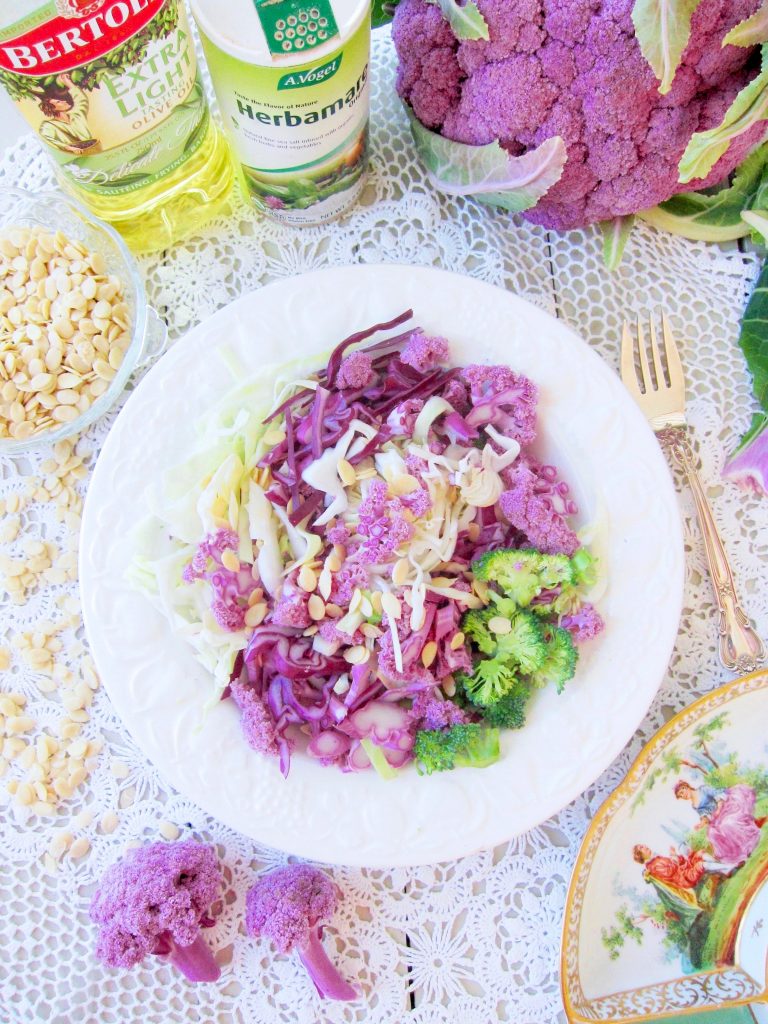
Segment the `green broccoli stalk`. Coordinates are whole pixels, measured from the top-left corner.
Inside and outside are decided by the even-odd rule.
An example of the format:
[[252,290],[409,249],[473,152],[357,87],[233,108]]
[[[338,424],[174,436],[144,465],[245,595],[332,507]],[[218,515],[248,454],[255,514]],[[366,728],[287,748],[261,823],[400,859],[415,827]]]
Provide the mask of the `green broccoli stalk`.
[[451,770],[457,767],[470,767],[479,768],[486,767],[497,761],[500,755],[499,732],[498,728],[489,728],[476,724],[459,724],[445,730],[420,730],[416,735],[413,750],[414,757],[422,774]]

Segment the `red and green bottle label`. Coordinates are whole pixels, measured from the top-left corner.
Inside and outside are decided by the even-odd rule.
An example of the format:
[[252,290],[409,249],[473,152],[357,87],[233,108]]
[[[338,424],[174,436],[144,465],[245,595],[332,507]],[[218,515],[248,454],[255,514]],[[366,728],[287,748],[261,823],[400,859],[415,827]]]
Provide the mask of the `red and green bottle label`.
[[208,123],[207,105],[197,70],[195,52],[183,0],[58,0],[46,3],[13,24],[0,23],[0,82],[38,135],[66,179],[80,189],[104,195],[121,195],[150,185],[175,170],[192,155],[204,139]]

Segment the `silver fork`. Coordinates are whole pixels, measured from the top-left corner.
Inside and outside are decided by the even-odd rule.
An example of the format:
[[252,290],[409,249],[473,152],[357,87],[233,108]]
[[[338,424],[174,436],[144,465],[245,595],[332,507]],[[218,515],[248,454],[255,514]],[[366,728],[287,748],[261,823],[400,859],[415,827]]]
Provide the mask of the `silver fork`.
[[621,358],[621,379],[649,421],[663,448],[674,456],[683,469],[694,498],[705,547],[706,558],[719,611],[719,654],[722,664],[731,671],[743,673],[754,671],[765,658],[764,646],[738,600],[732,571],[696,469],[694,456],[688,438],[685,410],[685,379],[679,353],[666,314],[662,312],[664,351],[667,370],[665,374],[654,324],[651,319],[649,326],[653,375],[650,370],[643,327],[639,316],[637,322],[637,335],[640,371],[639,378],[635,367],[635,344],[629,324],[625,322],[623,328]]

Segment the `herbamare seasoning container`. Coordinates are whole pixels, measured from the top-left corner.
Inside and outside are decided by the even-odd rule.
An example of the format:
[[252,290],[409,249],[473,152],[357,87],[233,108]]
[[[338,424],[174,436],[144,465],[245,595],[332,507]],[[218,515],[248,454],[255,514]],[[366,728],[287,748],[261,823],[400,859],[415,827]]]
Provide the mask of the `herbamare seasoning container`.
[[370,0],[214,0],[191,0],[224,123],[241,170],[244,187],[255,206],[277,220],[295,225],[310,225],[328,222],[350,207],[361,193],[367,168],[369,92]]
[[229,189],[233,178],[226,143],[211,119],[196,63],[195,50],[183,0],[0,0],[0,82],[41,140],[56,165],[60,183],[99,216],[119,229],[134,248],[161,248],[194,229],[212,214]]

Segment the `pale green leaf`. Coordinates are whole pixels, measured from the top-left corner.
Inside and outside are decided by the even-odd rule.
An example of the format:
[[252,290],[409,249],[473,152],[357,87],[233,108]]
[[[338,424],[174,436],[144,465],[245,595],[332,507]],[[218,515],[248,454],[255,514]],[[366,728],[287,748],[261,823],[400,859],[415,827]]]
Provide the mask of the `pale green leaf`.
[[610,272],[617,270],[623,256],[624,250],[633,228],[635,219],[634,215],[616,217],[611,220],[601,222],[600,226],[603,234],[603,257],[605,265]]
[[636,36],[642,52],[660,83],[658,92],[665,94],[669,92],[683,53],[690,38],[692,17],[702,0],[636,0],[632,13]]
[[749,234],[749,228],[743,218],[743,211],[768,205],[768,147],[759,147],[746,158],[735,172],[733,183],[715,191],[679,193],[657,207],[640,212],[639,217],[656,227],[695,240],[722,242],[736,239]]
[[764,0],[762,6],[751,16],[734,27],[724,38],[723,45],[733,45],[745,47],[762,44],[768,42],[768,0]]
[[759,244],[768,245],[768,210],[747,210],[742,213],[743,220],[748,224],[751,229],[752,239]]
[[487,23],[474,0],[468,0],[463,6],[455,0],[428,0],[428,2],[433,3],[439,6],[444,18],[448,21],[453,32],[457,39],[464,40],[489,39],[489,31]]
[[686,183],[692,180],[706,178],[719,159],[726,153],[732,141],[761,121],[768,118],[768,69],[764,69],[740,91],[726,112],[722,122],[714,128],[707,131],[694,133],[681,159],[679,167],[680,183]]
[[483,202],[517,212],[532,208],[561,177],[567,156],[565,144],[559,135],[547,140],[534,150],[514,158],[496,142],[481,146],[472,146],[451,141],[423,126],[409,111],[412,131],[418,154],[427,171],[431,183],[441,192],[457,196],[469,196]]

